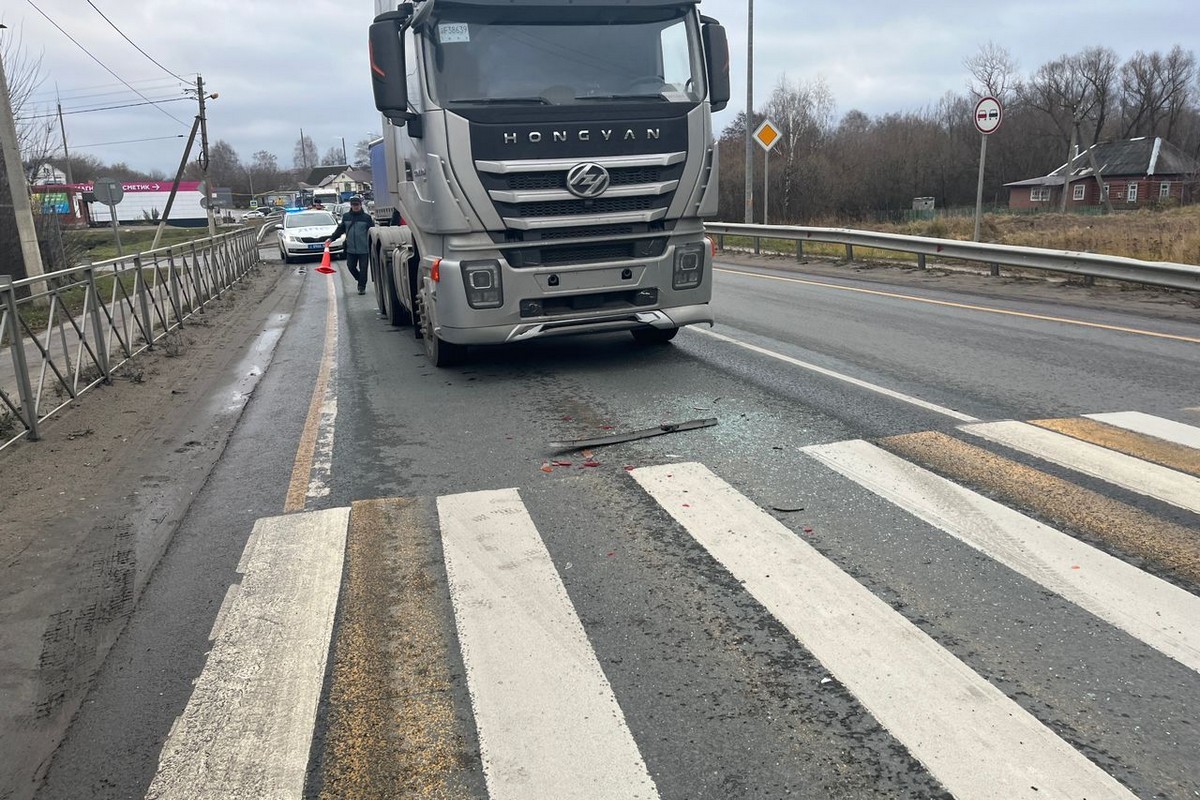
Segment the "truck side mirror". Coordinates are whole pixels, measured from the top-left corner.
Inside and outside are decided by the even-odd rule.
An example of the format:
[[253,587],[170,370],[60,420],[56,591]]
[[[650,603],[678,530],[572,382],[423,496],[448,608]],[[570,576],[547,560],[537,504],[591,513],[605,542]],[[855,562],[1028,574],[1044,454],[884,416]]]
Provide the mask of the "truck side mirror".
[[394,17],[375,22],[369,26],[369,61],[376,108],[394,124],[402,127],[409,118],[407,87],[407,74],[403,41],[401,35],[402,23]]
[[721,111],[726,107],[731,96],[731,89],[729,73],[730,63],[730,55],[726,32],[722,25],[712,22],[703,25],[702,29],[705,49],[709,96],[712,112]]

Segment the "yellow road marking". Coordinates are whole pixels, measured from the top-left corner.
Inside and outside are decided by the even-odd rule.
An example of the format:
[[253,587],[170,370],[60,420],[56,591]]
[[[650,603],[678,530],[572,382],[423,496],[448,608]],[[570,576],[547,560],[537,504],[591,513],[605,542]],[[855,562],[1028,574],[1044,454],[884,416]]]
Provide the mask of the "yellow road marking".
[[337,312],[337,300],[333,279],[327,282],[328,292],[327,315],[323,354],[307,417],[298,448],[284,508],[285,514],[303,511],[305,507],[319,433],[323,407],[336,354]]
[[1200,450],[1109,425],[1092,419],[1067,418],[1055,419],[1031,420],[1031,424],[1151,462],[1200,477]]
[[775,281],[787,282],[884,297],[953,308],[1038,320],[1133,334],[1197,344],[1200,344],[1200,337],[1183,336],[1059,317],[939,300],[904,294],[846,286],[805,279],[768,275],[724,268],[713,268],[717,272]]
[[1191,581],[1200,581],[1200,531],[1173,523],[1095,492],[938,432],[924,432],[885,438],[875,443],[888,451],[921,465],[955,482],[978,489],[1011,507],[1031,511],[1062,530],[1072,530],[1096,537],[1130,554],[1140,556]]

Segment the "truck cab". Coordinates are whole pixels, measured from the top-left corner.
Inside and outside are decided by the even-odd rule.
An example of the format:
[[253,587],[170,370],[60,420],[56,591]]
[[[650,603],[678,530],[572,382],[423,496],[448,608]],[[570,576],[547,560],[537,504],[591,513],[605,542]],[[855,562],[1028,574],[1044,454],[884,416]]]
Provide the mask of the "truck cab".
[[586,0],[568,5],[548,0],[427,0],[396,7],[380,1],[370,33],[372,76],[377,106],[384,116],[382,174],[374,176],[378,193],[393,200],[376,204],[378,214],[397,224],[374,231],[371,269],[380,306],[394,324],[412,323],[436,365],[459,361],[467,346],[518,341],[537,337],[625,330],[642,342],[666,342],[684,325],[710,322],[712,255],[702,221],[717,212],[717,169],[710,115],[729,99],[728,49],[723,28],[698,13],[698,0]]

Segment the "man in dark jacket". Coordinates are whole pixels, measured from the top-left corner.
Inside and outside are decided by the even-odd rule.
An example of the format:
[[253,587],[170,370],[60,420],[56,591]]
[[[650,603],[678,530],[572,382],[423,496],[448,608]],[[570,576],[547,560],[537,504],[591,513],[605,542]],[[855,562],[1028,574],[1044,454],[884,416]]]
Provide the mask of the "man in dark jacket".
[[350,199],[350,210],[343,215],[339,224],[326,243],[327,245],[340,236],[345,235],[345,251],[347,268],[357,281],[358,294],[364,295],[367,281],[369,245],[368,229],[374,226],[373,218],[362,209],[362,197],[355,196]]

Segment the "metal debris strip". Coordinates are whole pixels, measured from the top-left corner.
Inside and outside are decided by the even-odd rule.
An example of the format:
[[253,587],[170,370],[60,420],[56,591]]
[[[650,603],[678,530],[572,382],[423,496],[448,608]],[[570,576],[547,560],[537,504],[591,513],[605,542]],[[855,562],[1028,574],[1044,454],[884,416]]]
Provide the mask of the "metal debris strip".
[[596,438],[575,440],[555,441],[549,443],[550,448],[557,451],[570,450],[588,447],[594,447],[617,444],[672,433],[694,430],[714,426],[719,422],[716,418],[706,418],[677,423],[664,423],[656,427],[635,431],[610,435]]

